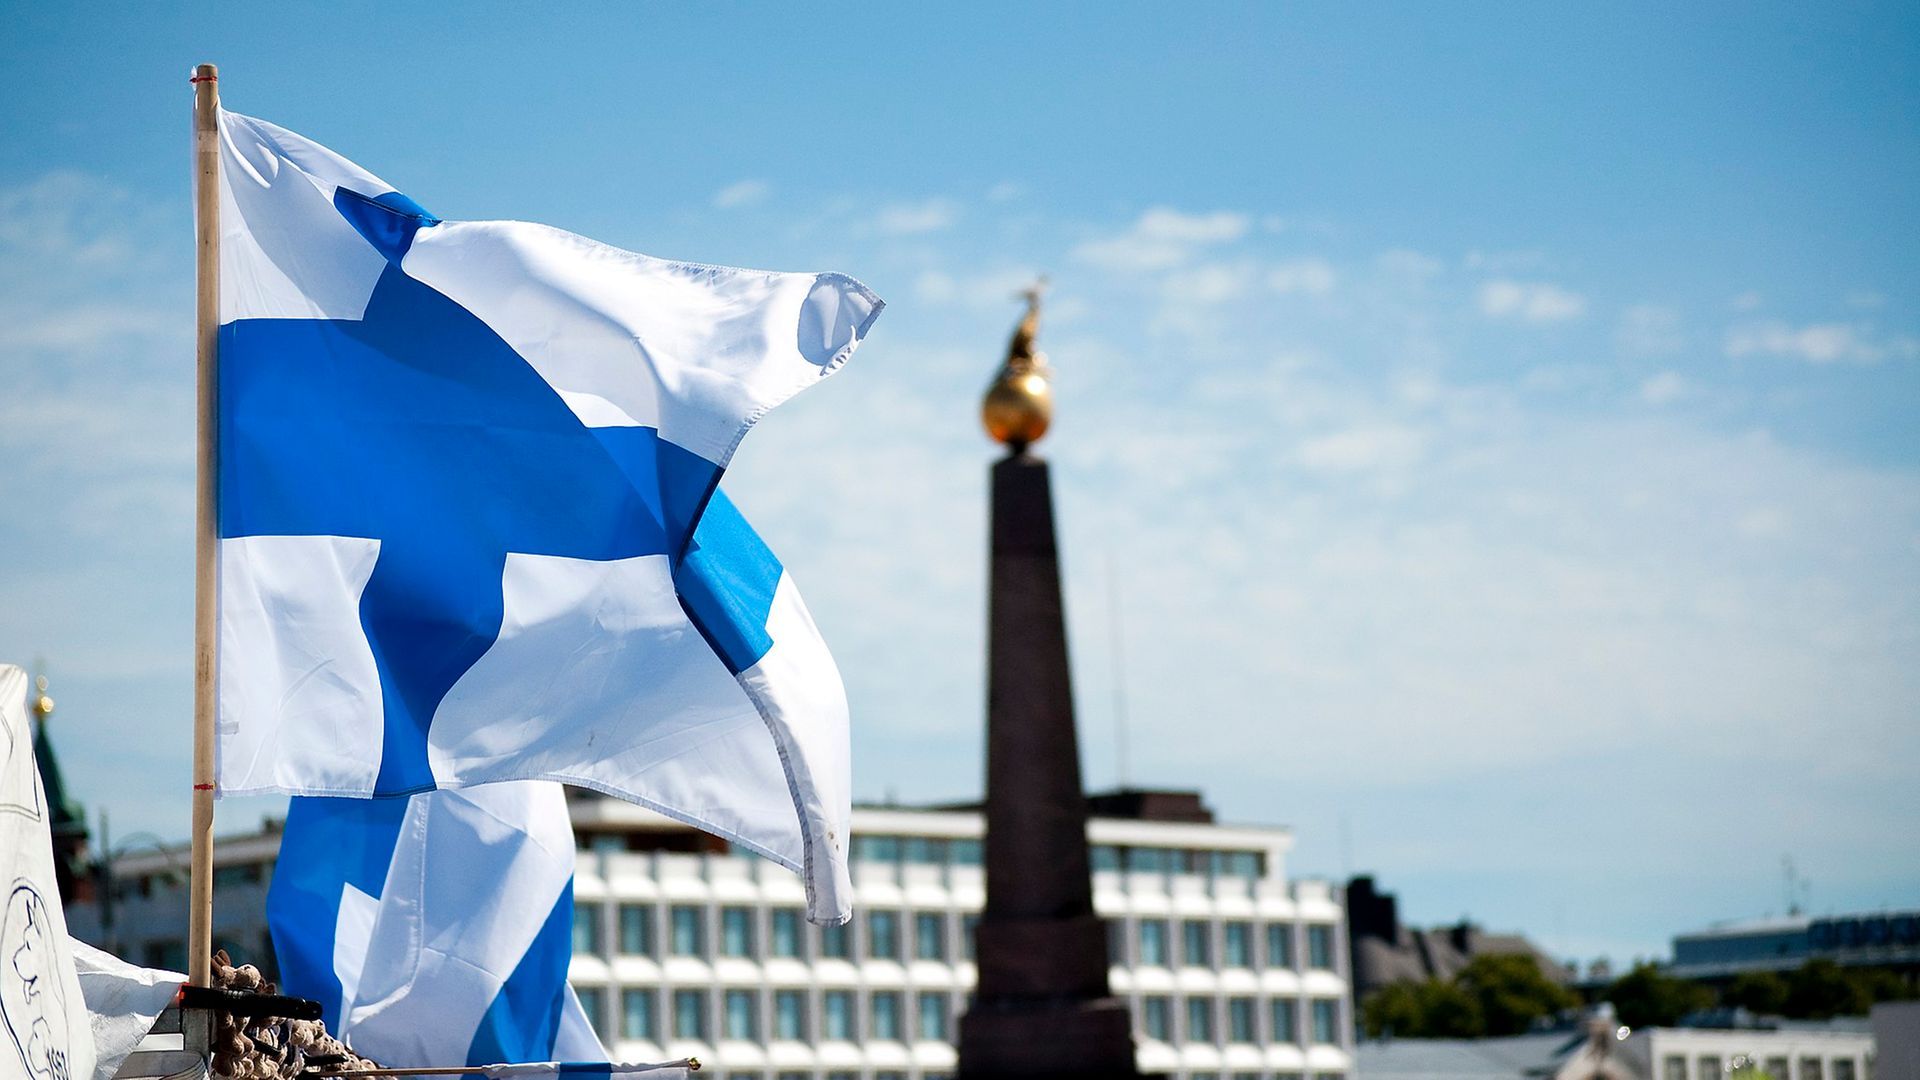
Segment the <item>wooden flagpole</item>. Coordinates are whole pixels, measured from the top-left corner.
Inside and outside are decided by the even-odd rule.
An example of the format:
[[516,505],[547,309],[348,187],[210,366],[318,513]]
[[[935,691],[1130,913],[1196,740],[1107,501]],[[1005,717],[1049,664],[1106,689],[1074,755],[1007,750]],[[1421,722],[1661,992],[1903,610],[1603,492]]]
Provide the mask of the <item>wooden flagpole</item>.
[[217,67],[202,63],[194,69],[194,179],[197,261],[197,444],[194,681],[194,740],[188,945],[189,984],[209,986],[212,948],[212,844],[215,772],[214,746],[218,667],[217,484],[218,453],[216,417],[219,274],[219,156]]

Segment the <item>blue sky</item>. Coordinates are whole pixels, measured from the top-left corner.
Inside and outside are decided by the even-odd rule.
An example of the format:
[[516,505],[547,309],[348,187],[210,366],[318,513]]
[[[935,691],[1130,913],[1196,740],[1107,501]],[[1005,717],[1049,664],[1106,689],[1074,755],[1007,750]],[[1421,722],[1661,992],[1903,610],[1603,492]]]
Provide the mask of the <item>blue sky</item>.
[[[1416,921],[1472,916],[1581,959],[1663,954],[1672,932],[1783,907],[1780,856],[1794,856],[1818,911],[1920,903],[1920,307],[1920,18],[1894,5],[1555,5],[968,6],[963,9],[466,5],[437,13],[340,3],[301,11],[14,8],[0,53],[14,77],[0,121],[0,540],[0,658],[45,661],[61,704],[57,739],[75,788],[121,832],[185,833],[188,759],[192,416],[188,67],[219,62],[227,104],[328,142],[445,217],[536,219],[659,256],[859,275],[892,303],[854,365],[766,421],[738,456],[729,486],[802,583],[850,684],[859,794],[913,801],[971,795],[980,783],[985,443],[973,411],[1018,312],[1011,293],[1041,270],[1055,282],[1042,342],[1058,371],[1059,423],[1043,447],[1056,464],[1086,772],[1096,785],[1115,780],[1114,687],[1128,700],[1133,782],[1203,787],[1225,819],[1294,825],[1298,872],[1376,871]],[[235,827],[273,807],[225,804]]]

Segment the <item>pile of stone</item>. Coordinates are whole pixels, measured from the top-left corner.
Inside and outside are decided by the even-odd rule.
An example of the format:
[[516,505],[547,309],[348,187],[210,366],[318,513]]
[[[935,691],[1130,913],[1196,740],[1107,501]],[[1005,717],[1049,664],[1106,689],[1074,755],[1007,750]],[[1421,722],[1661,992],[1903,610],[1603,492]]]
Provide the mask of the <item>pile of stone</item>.
[[[328,1033],[322,1021],[216,1013],[211,1073],[214,1080],[293,1080],[304,1075],[358,1072],[380,1067],[357,1055]],[[278,992],[275,984],[266,981],[254,965],[234,965],[224,949],[214,954],[211,975],[214,988],[272,995]]]

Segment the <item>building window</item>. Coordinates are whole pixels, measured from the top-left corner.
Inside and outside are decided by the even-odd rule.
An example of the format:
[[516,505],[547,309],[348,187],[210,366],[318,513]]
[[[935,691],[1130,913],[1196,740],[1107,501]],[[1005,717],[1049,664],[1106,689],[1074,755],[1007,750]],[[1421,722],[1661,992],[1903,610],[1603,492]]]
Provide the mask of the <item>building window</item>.
[[867,917],[868,948],[866,956],[871,959],[885,959],[896,960],[900,958],[900,915],[895,911],[869,911]]
[[1294,967],[1292,925],[1287,923],[1271,923],[1266,926],[1266,963],[1268,967],[1290,969]]
[[773,998],[775,1016],[774,1035],[776,1039],[791,1041],[805,1041],[806,1004],[804,990],[775,990]]
[[592,902],[576,902],[574,906],[572,930],[574,953],[578,955],[597,955],[601,950],[600,917],[601,904]]
[[914,949],[916,959],[938,961],[946,959],[945,922],[943,915],[936,912],[920,912],[914,916]]
[[1313,1042],[1324,1044],[1338,1044],[1338,1001],[1331,999],[1316,999],[1312,1003]]
[[892,1070],[880,1070],[873,1073],[874,1080],[907,1080],[907,1075],[904,1071]]
[[721,911],[722,955],[729,957],[751,957],[753,949],[752,911],[744,907],[725,907]]
[[1703,1055],[1698,1059],[1699,1080],[1722,1080],[1723,1075],[1721,1058],[1714,1055]]
[[1204,967],[1211,966],[1211,925],[1205,921],[1197,920],[1187,920],[1182,922],[1182,960],[1185,965],[1191,967]]
[[1165,996],[1156,995],[1144,997],[1142,1001],[1142,1028],[1145,1035],[1149,1038],[1164,1042],[1171,1041],[1171,1000]]
[[1823,1080],[1823,1072],[1822,1061],[1819,1057],[1807,1056],[1799,1058],[1799,1080]]
[[673,992],[673,1021],[675,1038],[690,1040],[701,1040],[706,1037],[705,994],[702,990],[682,989]]
[[1246,922],[1230,921],[1223,925],[1223,966],[1231,968],[1247,968],[1253,965],[1252,946],[1252,925]]
[[798,909],[786,908],[775,908],[770,914],[770,956],[795,959],[800,956],[802,915]]
[[1832,1062],[1832,1074],[1833,1080],[1855,1080],[1855,1071],[1854,1060],[1850,1058],[1835,1058]]
[[842,959],[849,959],[851,954],[849,926],[845,924],[820,927],[820,946],[818,954],[821,958]]
[[981,842],[977,839],[955,839],[948,842],[950,864],[957,866],[977,866],[981,864],[982,858]]
[[652,990],[626,989],[621,992],[621,1038],[635,1040],[654,1040],[657,1036],[654,996]]
[[1124,965],[1126,961],[1125,939],[1126,923],[1123,918],[1108,918],[1102,920],[1105,931],[1108,962],[1114,965]]
[[618,909],[619,952],[624,955],[650,956],[654,955],[653,938],[653,909],[652,905],[621,904]]
[[899,1040],[902,1036],[902,994],[897,991],[873,991],[869,1000],[872,1038],[882,1040]]
[[1272,1041],[1278,1043],[1293,1043],[1297,1041],[1296,1000],[1288,998],[1274,998],[1270,1003]]
[[1308,963],[1310,968],[1320,970],[1331,970],[1333,966],[1333,928],[1328,925],[1310,925],[1307,930],[1308,940]]
[[1186,1001],[1186,1041],[1190,1043],[1198,1042],[1209,1043],[1214,1040],[1213,1025],[1212,999],[1204,997],[1189,997]]
[[1235,1043],[1253,1043],[1257,1041],[1255,999],[1247,997],[1236,997],[1228,1000],[1228,1031],[1229,1041]]
[[582,1009],[597,1036],[603,1037],[606,1030],[604,1021],[605,991],[599,988],[574,988]]
[[1216,1071],[1207,1070],[1209,1071],[1196,1071],[1188,1074],[1188,1080],[1220,1080],[1220,1074]]
[[1140,964],[1150,966],[1167,966],[1169,962],[1169,947],[1170,927],[1166,920],[1148,919],[1140,921],[1138,929]]
[[776,1080],[814,1080],[814,1074],[807,1071],[799,1071],[781,1071],[776,1074]]
[[698,906],[676,905],[670,909],[671,933],[671,951],[674,956],[699,956],[703,954],[702,911]]
[[740,989],[728,989],[724,996],[724,1011],[725,1033],[727,1038],[752,1041],[758,1039],[756,997],[755,991]]
[[975,959],[976,933],[980,917],[977,913],[962,915],[962,948],[965,959],[971,961]]
[[1314,1074],[1314,1080],[1345,1080],[1344,1074],[1337,1072],[1319,1072]]
[[916,1005],[919,1039],[944,1042],[948,1037],[949,1007],[947,994],[935,991],[923,991],[918,994]]
[[860,1080],[860,1076],[857,1072],[847,1071],[834,1071],[826,1074],[826,1080]]
[[892,836],[859,836],[854,838],[850,862],[865,862],[894,863],[899,861],[900,838]]
[[1764,1070],[1771,1080],[1790,1080],[1789,1073],[1789,1059],[1784,1056],[1774,1056],[1766,1058]]
[[1262,860],[1259,853],[1242,851],[1216,851],[1212,857],[1212,873],[1217,878],[1238,878],[1251,881],[1261,878]]
[[1119,848],[1111,845],[1094,845],[1090,851],[1091,867],[1095,872],[1108,871],[1117,871],[1121,869],[1121,853]]
[[1686,1060],[1683,1055],[1669,1055],[1664,1058],[1663,1065],[1663,1080],[1687,1080],[1687,1071]]
[[1142,873],[1167,873],[1171,866],[1171,852],[1163,848],[1141,847],[1126,848],[1126,864],[1128,871]]
[[822,993],[822,1006],[824,1027],[823,1039],[849,1041],[853,1038],[853,1017],[854,1007],[853,992],[845,990],[830,990]]
[[1260,1073],[1254,1072],[1236,1072],[1232,1074],[1232,1080],[1262,1080]]
[[902,856],[905,862],[916,865],[944,865],[947,858],[946,841],[940,838],[920,837],[908,837],[903,841]]

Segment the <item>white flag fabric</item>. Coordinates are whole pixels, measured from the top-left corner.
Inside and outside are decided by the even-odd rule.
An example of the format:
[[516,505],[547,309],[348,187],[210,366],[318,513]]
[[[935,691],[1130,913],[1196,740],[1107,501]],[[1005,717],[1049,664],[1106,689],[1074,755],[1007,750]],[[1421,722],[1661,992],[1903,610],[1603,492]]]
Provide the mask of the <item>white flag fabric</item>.
[[92,1080],[110,1080],[147,1035],[162,1012],[173,1002],[186,978],[182,973],[140,967],[76,939],[70,939],[70,947],[90,1022],[97,1057]]
[[740,270],[652,259],[537,224],[444,221],[327,148],[263,121],[222,111],[219,411],[221,609],[218,780],[220,794],[392,796],[513,779],[564,780],[642,803],[801,872],[816,923],[851,917],[845,850],[850,804],[846,702],[838,672],[782,566],[717,490],[738,441],[771,408],[840,368],[884,306],[847,276]]
[[321,1001],[328,1028],[356,1051],[387,1066],[480,1065],[530,1061],[606,1062],[607,1057],[567,981],[571,952],[574,841],[561,784],[543,781],[520,781],[422,793],[405,800],[292,799],[267,907],[284,992]]
[[5,1027],[6,1046],[0,1047],[0,1080],[91,1080],[96,1057],[87,1009],[75,970],[55,874],[48,807],[38,771],[26,706],[29,682],[18,666],[0,664],[0,887],[5,889],[4,909],[0,909],[0,1025]]

